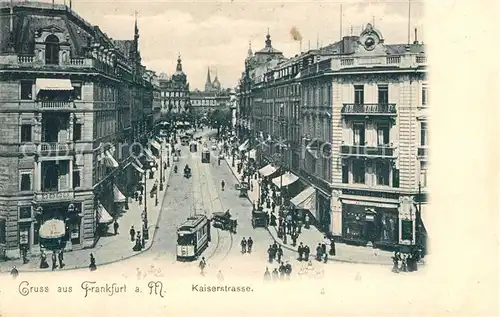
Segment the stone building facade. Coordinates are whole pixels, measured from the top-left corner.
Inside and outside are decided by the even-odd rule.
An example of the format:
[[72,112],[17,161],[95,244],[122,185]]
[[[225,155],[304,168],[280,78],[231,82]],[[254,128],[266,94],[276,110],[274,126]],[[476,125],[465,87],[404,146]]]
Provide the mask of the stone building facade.
[[0,33],[0,89],[2,96],[0,107],[0,127],[3,136],[0,142],[0,249],[3,256],[18,257],[21,249],[25,248],[30,253],[37,253],[43,248],[62,246],[67,249],[77,249],[94,246],[99,237],[100,229],[118,216],[134,179],[141,169],[132,167],[133,156],[128,148],[134,142],[144,143],[152,127],[153,91],[151,81],[142,65],[138,46],[139,32],[136,21],[134,39],[129,41],[116,41],[108,37],[96,26],[91,25],[66,6],[31,2],[0,4],[0,27],[7,32]]
[[191,102],[190,101],[189,84],[187,80],[187,76],[182,69],[182,62],[180,54],[177,60],[176,72],[170,77],[166,74],[161,74],[159,78],[159,83],[161,102],[162,113],[185,113],[190,111]]

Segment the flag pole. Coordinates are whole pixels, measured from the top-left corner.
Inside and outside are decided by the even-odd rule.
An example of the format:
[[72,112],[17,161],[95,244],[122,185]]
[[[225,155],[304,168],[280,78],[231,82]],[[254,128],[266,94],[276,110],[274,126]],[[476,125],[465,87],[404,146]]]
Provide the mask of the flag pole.
[[407,33],[408,39],[408,44],[410,44],[410,40],[411,26],[410,28],[411,22],[411,0],[408,0],[408,29]]
[[342,24],[343,26],[342,21],[343,23],[342,19],[343,13],[342,7],[342,4],[340,4],[340,40],[342,40]]

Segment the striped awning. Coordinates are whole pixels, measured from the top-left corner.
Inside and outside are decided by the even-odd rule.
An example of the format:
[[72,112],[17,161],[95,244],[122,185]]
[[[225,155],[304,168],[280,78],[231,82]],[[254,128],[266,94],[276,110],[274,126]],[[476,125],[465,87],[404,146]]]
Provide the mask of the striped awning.
[[144,153],[146,156],[148,160],[153,161],[155,160],[155,158],[151,151],[149,149],[145,148],[144,149]]
[[250,159],[254,159],[255,161],[256,157],[256,149],[252,149],[251,151],[250,149],[248,156]]
[[292,204],[297,208],[310,210],[314,215],[313,210],[315,209],[316,205],[316,191],[314,187],[310,186],[301,192],[296,196],[290,200],[291,204]]
[[272,181],[278,188],[288,186],[295,182],[300,178],[294,174],[290,172],[286,172],[280,176],[274,178]]
[[259,170],[260,175],[265,177],[270,175],[274,173],[277,170],[276,167],[272,166],[273,165],[269,164]]
[[109,167],[115,168],[119,167],[119,166],[118,162],[114,159],[113,155],[108,151],[106,151],[104,157],[105,164]]
[[113,185],[113,190],[114,202],[117,203],[123,203],[126,201],[126,197],[125,196],[119,189],[116,185]]
[[109,214],[109,213],[99,201],[97,211],[99,215],[99,224],[108,224],[114,221],[113,217]]
[[151,145],[159,151],[161,150],[161,144],[159,143],[155,140],[151,140]]
[[39,233],[39,237],[43,239],[55,239],[62,238],[65,234],[66,233],[64,221],[59,219],[51,219],[46,221],[40,226]]
[[130,163],[132,164],[132,165],[136,170],[138,172],[142,174],[144,174],[145,171],[135,162]]
[[36,92],[37,96],[38,94],[41,90],[62,91],[70,91],[74,89],[71,83],[71,79],[51,78],[37,78],[36,81]]
[[238,148],[239,151],[242,151],[247,150],[249,144],[249,140],[245,140]]

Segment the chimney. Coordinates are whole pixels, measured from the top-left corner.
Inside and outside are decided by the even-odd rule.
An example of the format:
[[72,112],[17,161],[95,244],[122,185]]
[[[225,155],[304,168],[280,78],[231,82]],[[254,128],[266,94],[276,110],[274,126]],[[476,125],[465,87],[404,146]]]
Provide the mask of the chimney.
[[414,30],[415,35],[413,44],[415,45],[419,44],[418,39],[418,32],[416,27]]

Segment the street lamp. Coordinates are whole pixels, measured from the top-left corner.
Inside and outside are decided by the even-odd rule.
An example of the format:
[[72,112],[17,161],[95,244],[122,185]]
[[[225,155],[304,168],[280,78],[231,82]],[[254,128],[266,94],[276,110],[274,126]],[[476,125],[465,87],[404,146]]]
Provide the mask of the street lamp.
[[160,173],[160,181],[159,190],[162,191],[163,191],[163,141],[160,145],[160,167],[159,165]]

